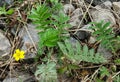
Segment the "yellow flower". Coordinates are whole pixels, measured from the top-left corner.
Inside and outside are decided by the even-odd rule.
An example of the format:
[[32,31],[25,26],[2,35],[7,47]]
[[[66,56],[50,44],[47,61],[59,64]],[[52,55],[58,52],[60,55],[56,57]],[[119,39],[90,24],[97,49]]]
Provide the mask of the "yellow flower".
[[16,49],[14,54],[13,55],[13,56],[15,59],[17,61],[24,58],[25,56],[24,57],[25,52],[21,50],[21,51],[18,49]]

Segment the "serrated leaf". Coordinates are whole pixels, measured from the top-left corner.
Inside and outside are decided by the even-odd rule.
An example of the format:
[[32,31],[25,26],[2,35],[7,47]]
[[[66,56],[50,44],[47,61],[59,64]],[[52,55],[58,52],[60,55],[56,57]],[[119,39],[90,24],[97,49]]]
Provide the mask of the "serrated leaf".
[[105,23],[103,21],[94,23],[92,23],[96,25],[92,27],[96,30],[93,32],[94,37],[95,36],[98,36],[96,37],[97,41],[100,41],[103,46],[108,49],[112,50],[113,54],[114,53],[116,52],[113,46],[114,46],[112,42],[112,38],[113,40],[115,38],[115,34],[111,31],[114,29],[110,28],[107,28],[110,26],[110,22]]
[[67,40],[65,40],[65,45],[68,51],[69,55],[72,54],[73,56],[74,52],[71,44],[68,43],[71,43]]
[[80,46],[78,41],[76,44],[77,49],[76,50],[76,54],[78,54],[82,53],[81,48],[81,44]]
[[85,57],[88,53],[88,48],[86,44],[84,47],[83,45],[83,54]]
[[59,35],[58,37],[59,33],[58,30],[57,30],[50,28],[51,29],[47,29],[46,31],[39,34],[41,39],[41,41],[45,46],[52,47],[56,45],[57,45],[58,39],[59,41]]
[[[72,61],[73,63],[79,63],[80,61],[85,61],[85,62],[92,62],[92,63],[102,63],[102,62],[106,62],[106,59],[102,55],[99,54],[94,52],[94,50],[92,49],[90,50],[88,48],[87,45],[84,45],[83,48],[81,48],[80,44],[77,43],[77,45],[76,46],[75,49],[72,49],[73,47],[72,44],[69,41],[68,42],[64,42],[65,44],[61,43],[62,46],[62,48],[59,46],[62,52],[65,54],[68,60]],[[70,50],[72,49],[72,53],[69,53]],[[69,48],[70,46],[71,48]],[[73,52],[75,53],[73,54]],[[69,47],[68,44],[69,44]],[[66,46],[67,45],[67,46]],[[70,45],[71,45],[71,46]]]
[[58,45],[60,49],[63,53],[63,54],[67,55],[65,54],[68,54],[66,48],[66,47],[63,43],[59,42],[58,41]]
[[47,64],[43,64],[38,66],[38,68],[35,73],[36,78],[41,82],[49,82],[47,81],[52,82],[56,82],[57,80],[57,73],[55,68],[57,68],[55,66],[57,65],[53,62],[48,62]]
[[113,61],[117,64],[120,64],[120,59],[117,59]]
[[51,10],[50,8],[45,5],[47,4],[42,4],[44,5],[37,5],[37,7],[32,9],[31,12],[31,14],[27,17],[32,20],[33,20],[33,23],[36,24],[37,24],[37,26],[41,29],[48,29],[46,28],[51,22],[52,21],[47,19],[51,17],[50,9]]
[[100,73],[101,77],[107,76],[111,75],[110,74],[107,68],[103,66],[100,68]]
[[77,65],[69,64],[67,67],[72,70],[73,69],[79,69],[79,66]]

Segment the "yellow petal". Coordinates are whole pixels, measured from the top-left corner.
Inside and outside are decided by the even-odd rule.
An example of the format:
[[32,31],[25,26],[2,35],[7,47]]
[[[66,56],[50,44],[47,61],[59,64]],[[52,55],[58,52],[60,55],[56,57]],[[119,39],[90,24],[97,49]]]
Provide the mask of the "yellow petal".
[[15,57],[15,60],[18,61],[19,59],[19,57]]
[[21,54],[20,57],[22,60],[24,57],[24,55]]
[[18,49],[17,48],[15,52],[17,53],[20,53],[20,50]]
[[13,57],[16,57],[17,56],[16,52],[14,55],[13,53]]
[[24,55],[25,52],[23,51],[21,51],[20,54]]

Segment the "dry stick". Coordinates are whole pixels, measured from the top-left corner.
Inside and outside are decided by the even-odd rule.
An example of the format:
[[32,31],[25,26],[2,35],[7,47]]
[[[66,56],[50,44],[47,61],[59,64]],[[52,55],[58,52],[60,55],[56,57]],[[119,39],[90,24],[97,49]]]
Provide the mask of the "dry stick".
[[6,17],[0,17],[0,20],[8,18]]
[[[24,32],[25,28],[23,28],[23,31],[22,29],[20,37],[23,37],[24,36]],[[26,51],[25,49],[25,53],[32,48],[34,47],[32,46],[30,46]]]
[[[21,21],[24,25],[24,27],[32,43],[35,49],[36,52],[37,50],[37,49],[35,45],[35,43],[32,38],[28,30],[25,22]],[[21,18],[22,18],[22,16],[19,11],[18,9],[18,13]]]
[[[0,76],[1,78],[3,74],[7,68],[10,63],[12,63],[13,59],[12,55],[11,55],[10,55],[10,59],[7,61],[6,62],[4,65],[6,65],[5,69],[3,70]],[[14,48],[15,47],[14,42],[15,44],[15,39],[14,37],[13,44],[12,43],[13,47],[11,49],[11,53],[10,54],[12,54]],[[17,30],[15,34],[15,38],[17,35],[17,33],[19,29],[17,27]],[[11,71],[11,70],[10,69],[10,71]],[[10,73],[10,75],[11,75],[11,74]]]
[[[45,4],[46,0],[44,0],[43,4]],[[42,0],[40,0],[40,1],[41,1]]]
[[72,4],[72,0],[70,0],[70,4]]
[[79,28],[83,21],[89,9],[90,8],[93,1],[94,0],[91,0],[91,2],[88,7],[81,20],[79,24],[75,33],[73,34],[75,34],[79,31],[78,27]]
[[[81,8],[85,6],[85,7],[87,11],[87,6],[86,8],[84,0],[80,1],[81,0],[78,0],[78,4],[80,4],[82,1],[82,4],[80,6],[82,7],[78,7],[81,9],[82,14],[84,14],[84,10]],[[85,20],[87,20],[86,17]]]
[[[71,8],[68,12],[70,17],[71,10]],[[70,4],[72,4],[72,0],[70,0]]]
[[[12,68],[13,57],[11,54],[11,56],[10,59],[11,57],[10,65],[9,70],[10,68],[10,78],[11,76],[12,70],[11,72]],[[12,55],[13,50],[14,52],[15,45],[14,44],[16,40],[15,41],[16,38],[14,38],[14,41],[13,46],[11,52]],[[19,28],[20,24],[20,23],[19,23],[15,36],[16,37],[17,37],[17,34],[19,31],[20,26]],[[11,82],[11,77],[10,80]]]
[[40,0],[38,0],[41,6],[42,1]]
[[[88,14],[92,22],[93,22],[93,20],[89,12],[89,10],[88,10]],[[85,0],[83,0],[85,7],[87,11],[88,8],[85,2],[84,1]]]
[[92,82],[93,77],[94,79],[95,74],[97,74],[100,68],[98,68],[93,74],[91,77],[90,82]]
[[90,79],[89,76],[90,75],[86,75],[81,82],[86,82]]
[[[81,6],[80,9],[82,13],[83,14],[84,14],[84,10],[82,9],[82,5],[79,6]],[[80,4],[81,1],[78,0],[78,4]],[[83,3],[83,2],[82,1],[82,3]],[[86,7],[86,9],[87,9],[87,8]]]
[[[89,16],[91,21],[93,22],[93,20],[88,10],[88,14]],[[85,2],[84,1],[84,0],[83,1],[84,5],[87,11],[88,8]],[[82,8],[80,8],[82,12],[83,14],[83,12]],[[80,31],[82,29],[77,29]],[[82,30],[84,30],[83,28]],[[80,4],[80,1],[79,2]],[[93,25],[94,25],[94,24],[93,23]],[[90,32],[91,32],[91,31],[90,30]]]
[[26,25],[24,23],[25,26],[24,27],[29,37],[32,42],[33,45],[35,49],[36,52],[37,50],[37,46],[36,48],[35,43],[32,38],[28,30]]
[[[7,65],[1,74],[0,77],[2,77],[3,74],[10,63],[11,63],[13,59],[12,55],[10,56],[10,60],[8,60],[8,62],[6,62]],[[33,40],[31,37],[30,33],[28,32],[27,26],[25,25],[25,22],[24,25],[25,25],[25,28],[28,34],[28,35],[32,42],[33,45],[36,51],[37,51],[37,49]],[[17,9],[18,12],[20,17],[22,17],[18,9]],[[15,37],[17,36],[18,29],[17,29],[17,32],[16,32]],[[12,52],[15,46],[13,46],[11,52]],[[15,42],[15,38],[14,38],[13,45],[14,45],[14,42]],[[11,53],[11,54],[13,54]]]
[[120,74],[120,71],[116,73],[112,78],[113,79],[114,78],[119,74]]
[[118,14],[113,10],[110,11],[117,17],[119,26],[120,28],[120,24],[119,21],[120,23],[120,18]]

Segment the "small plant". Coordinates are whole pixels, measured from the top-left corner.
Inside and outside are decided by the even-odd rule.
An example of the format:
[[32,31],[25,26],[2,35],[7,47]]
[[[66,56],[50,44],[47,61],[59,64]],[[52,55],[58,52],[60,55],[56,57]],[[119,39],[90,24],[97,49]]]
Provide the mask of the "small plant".
[[[53,2],[52,7],[47,6],[46,4],[38,5],[37,5],[35,9],[34,7],[31,11],[31,15],[30,13],[29,17],[37,27],[35,28],[37,29],[41,32],[38,33],[39,37],[38,54],[37,56],[39,57],[45,54],[45,57],[43,58],[42,59],[43,62],[45,62],[45,64],[39,65],[37,71],[36,69],[35,75],[40,82],[57,82],[57,81],[56,64],[53,62],[48,62],[52,59],[50,59],[51,54],[54,49],[54,47],[57,47],[57,42],[58,42],[64,39],[65,38],[67,38],[62,34],[66,33],[65,28],[70,25],[66,24],[66,23],[69,19],[69,17],[66,17],[68,16],[61,14],[63,13],[59,13],[59,8],[60,10],[61,6],[59,3],[51,1],[52,2]],[[53,13],[54,12],[56,13]],[[47,51],[48,50],[50,51]]]
[[51,8],[47,6],[45,5],[47,4],[43,4],[41,5],[37,5],[37,7],[36,8],[32,8],[31,13],[29,16],[30,19],[32,19],[33,23],[34,24],[38,26],[36,28],[39,30],[44,30],[52,27],[49,26],[50,22],[51,24],[51,20],[47,20],[51,17],[51,11],[50,13]]
[[38,47],[39,46],[38,54],[42,54],[43,50],[44,52],[44,47],[52,47],[56,46],[58,41],[63,40],[61,39],[65,37],[61,35],[64,33],[65,33],[65,32],[64,28],[68,26],[69,25],[65,23],[69,20],[69,16],[68,18],[67,16],[62,14],[63,13],[56,12],[60,14],[58,16],[53,13],[53,11],[58,10],[54,7],[57,5],[60,6],[60,4],[59,3],[55,3],[52,8],[47,6],[46,4],[38,5],[37,5],[35,9],[34,7],[31,11],[31,14],[29,16],[30,19],[32,19],[33,23],[37,25],[37,27],[36,28],[42,32],[39,32],[38,34],[40,38],[40,39]]
[[106,67],[102,66],[100,69],[100,75],[101,79],[106,76],[108,76],[109,78],[110,74],[109,71]]
[[118,75],[114,78],[114,82],[120,82],[120,75]]
[[[110,50],[112,50],[113,53],[116,54],[116,50],[117,50],[120,46],[118,47],[118,43],[117,45],[116,42],[119,43],[120,43],[119,38],[118,36],[116,39],[115,35],[112,30],[114,30],[108,26],[110,26],[110,22],[104,23],[104,21],[100,21],[102,22],[94,22],[90,23],[95,25],[90,27],[90,28],[96,30],[93,32],[93,36],[96,36],[97,40],[99,41],[101,45]],[[117,46],[118,48],[116,48]]]
[[48,62],[47,64],[43,64],[38,66],[38,69],[35,73],[36,78],[40,81],[38,82],[57,82],[57,78],[56,65],[54,62]]
[[52,15],[52,19],[53,17],[54,21],[52,21],[52,23],[56,28],[57,26],[57,28],[60,32],[64,31],[65,26],[66,27],[70,27],[69,23],[68,25],[67,22],[69,19],[69,17],[61,13],[57,14],[59,15]]
[[95,22],[93,23],[95,26],[90,27],[95,30],[93,33],[93,35],[98,36],[96,37],[98,41],[101,41],[101,44],[105,46],[106,47],[111,47],[110,40],[111,39],[114,37],[114,34],[112,34],[112,28],[108,28],[108,27],[110,24],[110,22],[108,22],[104,24],[103,20],[102,22],[98,22],[98,23]]
[[74,63],[80,63],[82,61],[96,63],[101,63],[106,62],[106,59],[98,53],[95,53],[93,49],[90,49],[90,51],[86,45],[85,46],[84,45],[82,49],[82,46],[77,42],[74,48],[73,47],[71,43],[67,40],[66,39],[64,43],[59,42],[59,44],[58,42],[59,47],[67,59],[72,61]]
[[[100,41],[100,44],[109,50],[111,50],[112,51],[114,55],[118,57],[116,51],[120,49],[120,44],[119,46],[120,42],[120,37],[115,35],[115,33],[114,33],[112,28],[110,27],[108,26],[110,26],[110,22],[105,23],[103,21],[99,22],[98,23],[96,22],[90,23],[95,25],[89,28],[91,28],[95,30],[93,33],[93,36],[97,36],[96,37],[98,41],[99,43]],[[107,77],[109,79],[110,77],[112,81],[113,80],[115,82],[119,82],[120,80],[120,79],[119,75],[114,78],[115,79],[111,78],[111,75],[113,74],[110,74],[111,70],[109,73],[109,71],[106,67],[102,66],[100,69],[100,79],[98,80],[103,79]],[[116,64],[119,64],[120,63],[120,59],[118,58],[114,60],[115,65]],[[113,72],[116,70],[116,67],[111,68],[113,69],[112,73]]]
[[43,46],[52,47],[56,45],[57,44],[57,40],[58,42],[60,38],[58,37],[59,35],[59,31],[52,28],[48,29],[46,31],[42,32],[39,34],[41,38],[41,43]]
[[115,64],[120,64],[120,58],[116,59],[114,61]]
[[2,7],[0,7],[0,15],[9,15],[13,14],[14,10],[12,9],[7,10],[9,11],[6,10],[5,5]]

